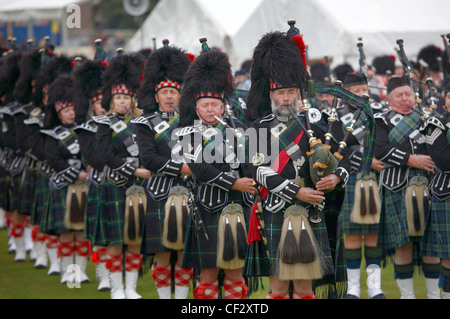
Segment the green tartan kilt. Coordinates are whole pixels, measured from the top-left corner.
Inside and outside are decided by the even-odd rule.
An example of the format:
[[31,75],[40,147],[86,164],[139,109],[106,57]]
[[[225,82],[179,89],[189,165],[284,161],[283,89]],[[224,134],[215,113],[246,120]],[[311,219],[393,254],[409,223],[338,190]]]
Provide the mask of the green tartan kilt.
[[[264,210],[264,219],[266,227],[267,241],[267,247],[260,243],[252,244],[261,246],[257,250],[262,254],[264,249],[267,251],[268,255],[264,262],[261,255],[257,256],[252,254],[248,254],[244,273],[248,274],[250,276],[276,276],[276,272],[278,260],[278,251],[284,219],[284,210],[274,213]],[[323,211],[319,213],[322,221],[318,223],[310,223],[312,229],[319,247],[321,261],[324,266],[324,275],[334,274],[333,260],[325,220],[324,212]],[[259,273],[254,272],[259,269]],[[286,207],[290,206],[288,203]]]
[[427,217],[425,227],[424,235],[422,239],[422,247],[421,256],[430,256],[442,258],[450,258],[450,243],[449,239],[450,231],[450,197],[443,201],[438,200],[434,195],[431,199],[430,211]]
[[22,174],[17,174],[17,175],[8,179],[7,194],[7,206],[6,210],[11,212],[19,208],[20,194],[20,186]]
[[[183,256],[182,267],[189,269],[194,268],[198,269],[205,268],[218,268],[217,263],[218,226],[220,214],[220,212],[212,213],[208,212],[204,207],[197,202],[198,212],[202,217],[209,239],[207,240],[201,228],[197,229],[192,217],[192,213],[188,221],[185,245]],[[244,216],[247,229],[248,229],[250,219],[251,207],[247,206],[242,203],[242,197],[240,192],[236,191],[231,191],[229,194],[229,204],[234,203],[241,204],[244,209]]]
[[342,299],[345,295],[345,287],[347,283],[347,272],[344,254],[344,235],[342,232],[342,226],[339,221],[340,211],[342,204],[343,191],[337,192],[335,200],[327,197],[325,202],[325,206],[322,213],[325,218],[331,255],[334,269],[334,273],[325,274],[323,278],[312,282],[315,287],[321,287],[325,288],[322,293],[318,293],[318,289],[315,289],[315,294],[318,299]]
[[126,190],[133,185],[139,185],[138,178],[133,176],[124,187],[117,187],[106,180],[105,181],[102,186],[101,191],[102,204],[99,208],[99,218],[93,234],[93,245],[104,246],[124,245],[124,228],[125,208]]
[[165,213],[165,205],[168,200],[156,201],[147,193],[147,208],[145,213],[143,229],[143,235],[141,249],[141,253],[144,255],[153,255],[159,253],[169,252],[173,250],[168,249],[162,245],[162,237],[164,225]]
[[49,202],[47,207],[42,217],[41,226],[41,232],[52,235],[58,235],[65,234],[71,232],[64,226],[64,220],[66,209],[66,198],[68,187],[64,187],[59,190],[51,185],[49,187]]
[[31,211],[30,222],[31,224],[40,226],[41,224],[43,213],[49,203],[49,196],[50,192],[48,179],[43,176],[39,174],[36,177],[36,185],[33,200],[32,213]]
[[36,185],[36,179],[37,177],[35,172],[31,172],[26,167],[21,175],[20,196],[20,200],[18,203],[18,210],[19,214],[27,215],[31,216],[33,207],[35,189]]
[[413,263],[416,265],[420,264],[420,244],[423,237],[409,236],[406,213],[406,208],[404,202],[405,192],[405,188],[397,192],[393,192],[382,186],[382,193],[383,201],[380,218],[377,246],[383,249],[383,253],[388,256],[395,256],[395,248],[399,248],[408,243],[413,243]]
[[94,185],[90,185],[88,194],[87,199],[87,206],[85,220],[85,225],[83,233],[83,237],[92,241],[94,237],[95,231],[99,221],[99,211],[102,206],[101,187],[99,188]]
[[353,209],[356,179],[356,174],[351,174],[345,188],[345,195],[344,200],[339,218],[339,220],[342,226],[342,230],[344,234],[375,234],[378,232],[379,224],[358,224],[350,221],[350,216]]
[[9,177],[8,173],[1,167],[0,168],[0,207],[4,209],[6,209],[8,207],[7,203],[8,193]]

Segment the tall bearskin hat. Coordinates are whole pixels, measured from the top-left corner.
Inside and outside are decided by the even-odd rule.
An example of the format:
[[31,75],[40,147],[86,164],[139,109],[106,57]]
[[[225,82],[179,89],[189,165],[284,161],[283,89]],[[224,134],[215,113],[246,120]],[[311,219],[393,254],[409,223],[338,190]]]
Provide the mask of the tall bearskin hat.
[[0,96],[5,95],[5,105],[14,100],[13,96],[13,92],[16,84],[20,76],[20,62],[23,56],[22,52],[14,52],[16,53],[11,53],[7,56],[5,58],[0,74]]
[[15,86],[13,94],[15,99],[22,104],[26,104],[30,102],[32,98],[33,92],[33,87],[36,83],[37,76],[41,66],[41,54],[38,49],[36,49],[31,51],[24,54],[20,62],[20,76]]
[[268,33],[263,36],[254,50],[251,77],[252,85],[250,89],[247,101],[247,110],[246,115],[247,121],[253,121],[258,118],[265,116],[271,113],[270,91],[278,88],[291,87],[304,88],[308,79],[301,53],[296,43],[285,33],[277,31]]
[[381,75],[390,75],[394,74],[395,70],[395,62],[392,56],[386,55],[384,56],[380,56],[373,59],[372,65],[375,69],[375,73]]
[[48,91],[49,87],[52,83],[60,74],[69,73],[72,71],[72,61],[67,57],[63,55],[59,56],[54,56],[43,65],[40,70],[37,76],[36,83],[35,91],[32,98],[34,104],[38,106],[42,105],[42,101],[44,96],[44,91]]
[[428,69],[432,71],[439,71],[439,65],[438,60],[442,55],[442,50],[438,47],[434,45],[429,45],[424,47],[420,50],[418,54],[417,60],[420,64],[421,59],[422,60],[428,65]]
[[75,100],[76,92],[74,86],[74,81],[72,76],[69,72],[58,76],[52,83],[49,87],[48,92],[48,99],[47,110],[45,113],[45,121],[44,126],[47,128],[51,128],[56,126],[60,124],[59,120],[57,116],[58,112],[68,107],[75,107]]
[[195,109],[197,100],[201,98],[216,98],[225,101],[231,98],[233,91],[233,84],[231,72],[231,66],[229,62],[229,58],[227,54],[217,49],[206,49],[191,64],[185,75],[183,85],[179,106],[180,112],[180,120],[179,125],[180,127],[192,125],[197,117]]
[[155,94],[161,89],[167,87],[172,87],[178,89],[180,92],[184,76],[191,63],[190,59],[182,49],[172,46],[165,46],[158,49],[151,54],[147,61],[144,73],[144,80],[138,94],[138,100],[140,107],[144,109],[147,112],[155,112],[158,108],[158,104],[155,99]]
[[142,55],[138,54],[124,54],[118,55],[111,60],[108,67],[102,76],[102,92],[103,96],[102,105],[105,110],[110,110],[110,105],[113,95],[118,94],[125,94],[135,96],[139,89],[141,82],[141,77],[143,73],[143,64],[145,61]]
[[102,76],[106,69],[108,64],[106,62],[99,60],[85,60],[73,73],[75,90],[76,92],[76,122],[81,123],[86,120],[91,104],[103,99],[102,88]]

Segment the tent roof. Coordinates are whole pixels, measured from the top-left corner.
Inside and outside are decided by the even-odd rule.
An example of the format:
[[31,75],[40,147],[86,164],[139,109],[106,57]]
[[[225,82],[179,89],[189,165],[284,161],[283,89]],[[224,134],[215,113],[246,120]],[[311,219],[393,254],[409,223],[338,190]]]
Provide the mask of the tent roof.
[[79,4],[88,0],[42,0],[36,1],[30,0],[2,1],[0,3],[0,20],[7,22],[12,21],[26,21],[36,19],[58,19],[62,17],[62,15],[67,13],[62,9],[64,9],[71,4]]
[[197,55],[200,50],[198,39],[202,36],[207,36],[209,46],[219,46],[230,55],[230,60],[235,67],[244,60],[250,58],[254,48],[263,34],[275,30],[288,31],[287,20],[292,18],[297,20],[296,26],[300,29],[308,48],[308,57],[313,60],[327,56],[332,57],[336,63],[359,58],[359,53],[356,45],[359,37],[363,39],[365,54],[369,61],[378,55],[395,54],[396,40],[403,38],[406,54],[413,59],[420,49],[426,45],[433,44],[443,48],[441,34],[450,32],[447,15],[450,10],[450,0],[383,0],[371,1],[349,0],[218,0],[161,0],[129,43],[129,50],[137,50],[143,47],[152,47],[151,39],[156,38],[160,44],[162,39],[167,38],[173,43]]

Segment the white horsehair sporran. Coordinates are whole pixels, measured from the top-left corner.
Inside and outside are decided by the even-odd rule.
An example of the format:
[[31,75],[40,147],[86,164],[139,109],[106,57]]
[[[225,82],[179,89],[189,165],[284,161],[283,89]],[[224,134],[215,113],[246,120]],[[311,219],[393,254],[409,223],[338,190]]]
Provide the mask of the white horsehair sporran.
[[218,230],[217,257],[217,267],[224,269],[239,269],[244,267],[247,245],[246,239],[247,239],[246,223],[244,217],[244,209],[239,203],[231,203],[226,206],[219,215]]
[[378,186],[377,178],[374,172],[367,174],[361,172],[357,174],[354,192],[354,202],[350,217],[350,221],[357,224],[378,224],[380,219],[381,203]]
[[84,229],[84,218],[87,206],[87,199],[89,188],[85,182],[81,181],[77,181],[74,183],[68,185],[67,190],[65,210],[64,223],[65,227],[70,230],[81,231]]
[[128,245],[140,245],[142,240],[142,232],[144,220],[144,217],[147,205],[147,199],[144,187],[136,185],[133,185],[126,190],[125,210],[124,227],[124,243]]
[[189,190],[183,186],[176,186],[171,188],[165,205],[165,211],[162,240],[162,245],[170,249],[177,250],[181,250],[184,248],[187,223],[190,215],[189,198]]

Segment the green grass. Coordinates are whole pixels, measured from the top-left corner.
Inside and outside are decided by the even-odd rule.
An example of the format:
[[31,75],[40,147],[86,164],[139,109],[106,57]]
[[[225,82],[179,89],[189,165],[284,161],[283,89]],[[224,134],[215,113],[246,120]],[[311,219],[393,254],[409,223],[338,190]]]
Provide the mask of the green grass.
[[[0,233],[0,299],[110,299],[110,292],[97,292],[97,282],[95,276],[95,266],[92,262],[88,262],[87,273],[91,280],[91,283],[81,285],[81,288],[68,288],[67,285],[61,284],[59,276],[47,276],[47,269],[35,269],[32,262],[28,261],[20,263],[14,263],[14,254],[8,254],[7,235],[7,231],[3,229]],[[393,265],[389,265],[382,270],[382,289],[386,294],[388,299],[398,299],[400,295],[398,288],[393,278]],[[145,299],[157,299],[158,297],[150,273],[147,273],[138,279],[137,291]],[[426,289],[423,275],[419,274],[415,274],[415,291],[417,299],[426,299]],[[367,299],[366,274],[362,264],[361,281],[362,298]],[[267,291],[258,291],[251,296],[251,299],[261,299],[265,298]],[[267,278],[264,278],[264,284],[265,290],[269,287]],[[188,298],[192,299],[192,292],[189,292]]]

